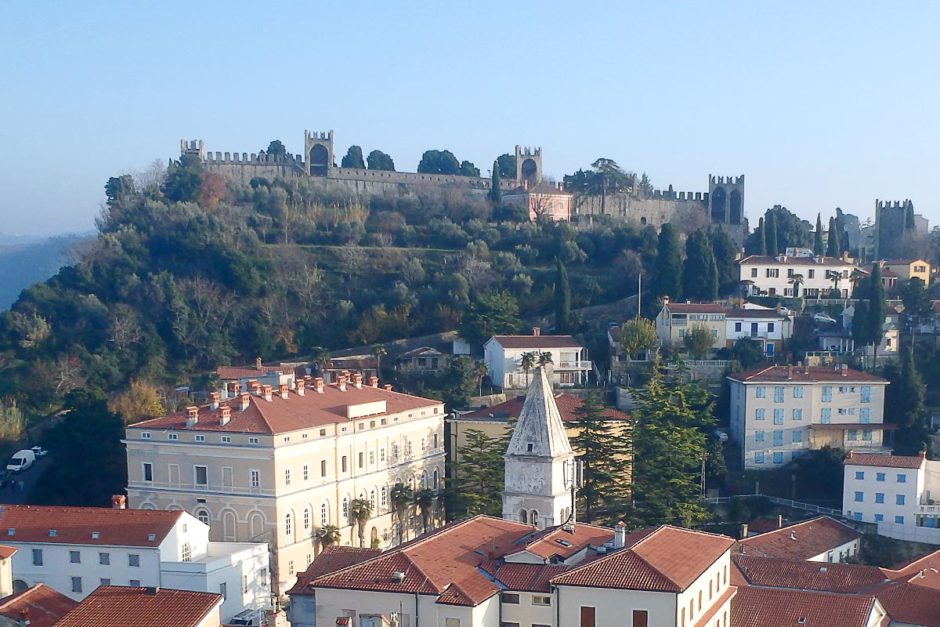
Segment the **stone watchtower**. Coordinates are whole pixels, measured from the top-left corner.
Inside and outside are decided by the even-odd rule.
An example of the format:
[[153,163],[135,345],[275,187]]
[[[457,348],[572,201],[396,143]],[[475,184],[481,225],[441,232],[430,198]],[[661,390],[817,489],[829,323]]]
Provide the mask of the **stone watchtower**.
[[712,223],[736,225],[741,225],[743,220],[744,192],[744,174],[737,177],[730,176],[726,177],[709,175],[709,216]]
[[534,149],[527,147],[524,148],[516,144],[515,149],[516,173],[516,184],[521,187],[524,186],[531,188],[541,182],[542,176],[542,151],[540,147]]
[[552,388],[544,369],[540,367],[534,371],[534,378],[528,388],[523,406],[505,454],[505,481],[502,518],[509,520],[531,524],[541,528],[565,524],[573,514],[572,480],[574,475],[575,458],[556,404]]
[[306,172],[311,176],[327,176],[329,171],[333,166],[334,161],[333,140],[333,131],[325,132],[312,132],[305,130],[304,137],[304,159],[306,163]]

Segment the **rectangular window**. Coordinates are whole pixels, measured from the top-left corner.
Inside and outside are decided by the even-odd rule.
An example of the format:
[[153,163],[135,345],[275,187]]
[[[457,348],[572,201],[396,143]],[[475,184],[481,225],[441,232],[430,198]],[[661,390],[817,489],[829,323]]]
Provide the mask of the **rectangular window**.
[[223,600],[227,600],[227,586],[226,582],[222,582],[223,583],[220,583],[219,593],[223,596]]
[[142,468],[142,473],[143,481],[148,482],[153,482],[153,467],[152,463],[144,462]]
[[801,443],[802,441],[802,430],[798,429],[792,431],[792,443]]
[[151,433],[149,432],[141,432],[140,434],[140,438],[143,439],[151,439]]
[[250,469],[250,488],[260,488],[260,470],[254,469]]
[[595,618],[595,608],[588,606],[580,606],[580,627],[596,627]]
[[128,567],[140,567],[140,558],[139,554],[128,554]]
[[756,389],[756,398],[765,398],[766,396],[766,388],[763,386],[758,386]]
[[532,604],[538,606],[551,606],[551,597],[542,595],[533,595],[532,600]]
[[768,333],[773,333],[775,329],[775,323],[771,323],[768,323],[767,328]]
[[876,493],[875,496],[875,503],[878,504],[883,504],[884,502],[884,493]]
[[755,442],[763,442],[765,438],[765,432],[762,430],[757,430],[759,431],[755,431]]
[[757,420],[761,421],[765,419],[765,409],[763,408],[757,408],[755,411],[755,420]]
[[140,580],[134,579],[130,579],[129,582],[129,586],[132,587],[139,587],[142,585],[141,584]]
[[884,520],[884,515],[879,513],[880,514],[875,514],[874,519],[876,523],[885,521]]
[[778,465],[783,463],[783,453],[781,452],[774,452],[773,455],[773,463]]
[[900,472],[897,476],[897,482],[900,483],[906,483],[906,474]]
[[196,465],[198,466],[194,466],[194,480],[196,486],[208,486],[208,474],[206,466],[200,466]]
[[205,435],[196,435],[194,439],[196,443],[197,442],[205,442]]
[[99,552],[99,565],[110,565],[110,554],[106,552]]
[[784,400],[784,387],[780,386],[776,386],[774,389],[774,403],[782,403]]
[[82,593],[82,581],[81,577],[71,577],[71,591],[74,593]]
[[802,421],[803,415],[802,409],[800,408],[796,408],[792,410],[792,419],[795,421]]
[[360,469],[364,468],[364,453],[359,451],[358,456],[358,468]]
[[341,461],[341,471],[345,473],[346,471],[347,473],[347,464],[348,464],[347,460],[347,456],[342,456]]
[[169,433],[168,436],[168,440],[169,440],[173,441],[178,440],[178,434],[174,433]]
[[249,444],[259,444],[259,440],[260,441],[258,437],[249,437]]
[[285,485],[290,485],[291,481],[291,474],[290,469],[285,469],[284,474]]
[[508,604],[519,604],[520,600],[520,595],[516,593],[502,593],[501,598],[501,602]]
[[648,627],[648,612],[645,610],[633,610],[632,615],[632,627]]
[[822,389],[822,402],[831,402],[832,398],[832,386],[824,386]]
[[831,424],[831,408],[821,408],[821,424]]
[[862,437],[863,441],[871,442],[872,440],[872,430],[868,429],[864,429],[862,432]]
[[773,409],[773,423],[776,425],[782,425],[784,418],[784,409]]
[[870,424],[870,408],[860,408],[860,424]]
[[221,436],[221,441],[223,444],[227,444],[232,442],[231,436]]
[[904,523],[904,516],[902,515],[896,515],[894,519],[895,523],[896,524],[903,525]]
[[385,449],[381,448],[379,452],[379,456],[380,462],[385,462],[386,460],[386,456]]
[[855,474],[855,479],[858,480],[864,480],[864,472],[862,471],[856,471]]
[[753,278],[757,278],[758,274],[758,268],[751,268],[751,277]]
[[880,482],[884,482],[886,477],[886,474],[882,472],[878,472],[877,474],[876,472],[876,481]]
[[103,586],[110,586],[111,584],[111,579],[109,578],[100,578],[100,585]]
[[35,566],[43,566],[43,549],[32,549],[32,564]]
[[736,333],[740,333],[742,329],[742,323],[737,321],[734,325],[734,330]]
[[326,477],[327,475],[327,464],[326,460],[321,460],[320,464],[321,476],[322,477]]
[[896,505],[902,506],[905,505],[905,495],[901,494],[897,494],[899,495],[896,495]]
[[369,466],[373,466],[375,463],[375,455],[374,451],[369,451]]
[[461,623],[460,619],[456,618],[445,618],[445,627],[461,627]]
[[81,563],[81,558],[80,551],[69,551],[70,563],[75,563],[73,564]]
[[305,463],[302,468],[303,480],[305,481],[309,480],[309,466]]
[[861,386],[860,393],[860,397],[861,403],[871,403],[871,386]]
[[764,452],[755,452],[755,464],[763,464],[765,463],[765,459]]
[[813,279],[815,275],[815,269],[808,269],[807,274],[807,276],[809,279]]
[[862,491],[855,491],[854,494],[854,501],[857,502],[864,502],[864,495]]
[[793,398],[798,399],[802,399],[804,396],[804,390],[803,386],[795,386],[793,389]]
[[783,443],[783,431],[779,430],[775,430],[773,433],[773,446],[781,446]]

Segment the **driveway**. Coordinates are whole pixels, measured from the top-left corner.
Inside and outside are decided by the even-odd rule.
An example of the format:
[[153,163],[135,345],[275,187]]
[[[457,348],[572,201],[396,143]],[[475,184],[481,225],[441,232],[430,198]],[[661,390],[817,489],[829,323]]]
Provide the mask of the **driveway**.
[[22,489],[19,485],[11,486],[7,481],[0,490],[0,502],[11,504],[26,504],[30,503],[30,496],[36,483],[47,467],[50,461],[50,455],[38,459],[29,469],[15,473],[10,473],[9,478],[16,483],[22,482]]

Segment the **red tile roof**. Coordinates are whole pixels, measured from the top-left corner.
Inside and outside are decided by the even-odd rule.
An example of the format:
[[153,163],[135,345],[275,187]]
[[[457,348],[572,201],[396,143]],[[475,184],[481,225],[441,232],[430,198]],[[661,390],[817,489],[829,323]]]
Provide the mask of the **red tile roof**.
[[550,349],[551,348],[583,348],[583,346],[570,335],[500,335],[492,337],[489,341],[496,341],[504,348],[513,348],[517,349],[528,348]]
[[[500,591],[500,585],[493,580],[504,575],[513,585],[538,587],[556,573],[551,570],[539,571],[540,565],[511,565],[503,562],[502,557],[519,552],[534,541],[539,542],[545,534],[528,525],[485,516],[476,517],[451,524],[366,561],[316,578],[309,584],[308,588],[333,588],[434,595],[443,603],[463,605],[477,605]],[[576,551],[598,537],[588,525],[582,525],[586,531],[585,538],[579,538],[571,550]],[[397,572],[405,573],[400,583],[392,575]],[[538,567],[526,572],[522,566]]]
[[781,261],[774,257],[755,255],[751,255],[740,260],[738,263],[742,265],[747,264],[776,265],[812,265],[835,266],[854,266],[853,262],[844,261],[840,258],[832,257],[823,257],[818,260],[814,257],[790,256],[786,257],[786,261]]
[[763,366],[754,369],[729,375],[729,379],[736,381],[749,383],[772,382],[847,382],[888,383],[885,379],[866,373],[852,369],[846,369],[843,376],[842,371],[832,367]]
[[[347,406],[382,401],[387,402],[385,415],[422,409],[443,408],[440,401],[410,395],[364,385],[360,389],[348,382],[345,391],[341,391],[337,385],[325,385],[322,393],[318,393],[311,387],[306,387],[303,397],[290,390],[287,399],[282,399],[275,388],[271,402],[258,395],[250,395],[248,409],[241,410],[240,399],[236,398],[222,402],[219,410],[212,410],[208,404],[200,408],[198,422],[192,427],[186,427],[187,415],[185,411],[133,424],[129,429],[157,429],[272,434],[276,434],[335,423],[347,422]],[[231,407],[230,420],[225,426],[220,424],[221,405]]]
[[[459,420],[496,420],[505,421],[509,418],[518,418],[526,396],[517,396],[501,403],[459,416]],[[579,420],[575,410],[580,408],[584,401],[579,397],[562,392],[553,394],[562,420],[566,422],[575,422]],[[630,420],[629,415],[616,409],[605,407],[601,415],[610,420]]]
[[30,622],[30,627],[52,627],[60,619],[77,606],[78,602],[41,583],[4,598],[0,600],[0,615],[15,620],[21,620],[26,615]]
[[365,548],[337,545],[333,545],[325,548],[313,561],[304,572],[299,574],[296,583],[286,594],[295,595],[314,594],[309,585],[313,579],[322,576],[376,557],[383,552],[379,549]]
[[669,309],[672,313],[726,313],[729,309],[719,303],[688,303],[670,302],[664,304],[664,307]]
[[565,559],[575,554],[589,545],[600,546],[613,539],[613,530],[586,524],[575,524],[570,532],[562,527],[555,527],[544,530],[525,540],[524,545],[520,547],[520,551],[526,551],[544,559],[549,559],[556,556]]
[[854,451],[850,451],[844,461],[844,465],[872,466],[908,469],[918,469],[924,464],[925,458],[923,455],[919,456],[904,456],[869,453],[862,453]]
[[799,560],[807,560],[847,543],[860,538],[861,534],[850,527],[827,516],[822,516],[755,536],[740,540],[738,549],[734,553]]
[[[819,592],[750,587],[739,588],[731,603],[731,617],[730,624],[734,627],[790,627],[801,625],[808,627],[831,627],[836,624],[840,627],[866,627],[876,599],[870,595],[844,595]],[[833,619],[838,618],[837,624]]]
[[940,574],[934,569],[928,568],[913,575],[883,585],[874,592],[893,620],[898,623],[931,627],[940,627]]
[[539,592],[549,593],[551,589],[550,581],[555,577],[571,569],[571,567],[561,564],[536,564],[514,563],[501,563],[495,568],[487,571],[509,590],[516,591]]
[[16,548],[9,546],[4,545],[0,545],[0,559],[6,559],[12,556],[17,550]]
[[557,585],[677,592],[684,590],[733,545],[734,541],[728,537],[668,526],[661,526],[636,542],[630,547],[613,553],[555,578],[553,583]]
[[[185,512],[176,511],[122,509],[87,507],[67,507],[24,505],[3,505],[0,509],[0,531],[8,542],[24,542],[152,547],[158,547]],[[98,538],[93,538],[92,532],[98,533]],[[14,530],[13,536],[8,533],[10,529]]]
[[62,620],[58,623],[56,627],[195,627],[223,602],[221,594],[177,590],[136,587],[99,586]]
[[856,564],[848,564],[778,559],[759,556],[735,554],[732,558],[733,563],[747,585],[766,587],[812,590],[840,593],[857,593],[871,590],[875,586],[888,580],[886,574],[879,567]]

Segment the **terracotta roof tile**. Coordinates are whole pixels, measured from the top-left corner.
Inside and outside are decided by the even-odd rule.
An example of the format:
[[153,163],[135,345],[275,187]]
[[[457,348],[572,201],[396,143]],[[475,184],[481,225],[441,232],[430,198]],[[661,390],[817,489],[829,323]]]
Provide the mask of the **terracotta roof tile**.
[[381,549],[363,548],[349,546],[333,545],[325,548],[313,561],[304,572],[299,574],[296,583],[286,594],[293,595],[314,594],[308,585],[313,579],[365,561],[376,557],[382,553]]
[[[83,507],[68,507],[21,505],[4,505],[0,510],[0,529],[8,541],[21,542],[61,543],[65,544],[158,547],[184,513],[179,511],[144,510]],[[8,529],[14,529],[14,535],[10,536]],[[93,532],[97,532],[98,538],[93,538]]]
[[[496,420],[505,421],[509,418],[518,418],[524,402],[525,396],[520,395],[498,404],[480,409],[460,416],[458,420]],[[583,403],[583,399],[573,395],[562,392],[553,394],[561,417],[564,422],[578,422],[576,411]],[[603,416],[611,420],[630,420],[629,415],[614,408],[605,407],[602,413]]]
[[4,598],[0,600],[0,615],[15,620],[20,620],[26,612],[30,622],[30,627],[52,627],[59,620],[78,605],[78,602],[41,583]]
[[729,308],[717,303],[687,303],[671,302],[663,305],[674,313],[726,313]]
[[859,382],[888,383],[885,379],[866,373],[852,369],[847,369],[844,377],[841,371],[831,367],[815,367],[763,366],[754,369],[733,374],[727,377],[732,380],[749,383],[772,382],[845,382]]
[[879,584],[888,581],[885,573],[877,567],[857,564],[847,564],[790,560],[736,554],[732,556],[733,562],[748,585],[768,587],[823,591],[839,593],[856,593],[868,590]]
[[[743,554],[799,560],[807,560],[858,538],[862,535],[850,527],[827,516],[821,516],[812,519],[755,536],[740,540],[737,544],[744,547]],[[742,550],[736,550],[735,554],[740,554]]]
[[564,348],[583,348],[582,344],[569,335],[500,335],[492,337],[489,341],[496,341],[504,348],[512,348],[516,349],[529,348],[535,349]]
[[629,548],[623,549],[559,576],[552,582],[558,585],[565,585],[676,592],[684,590],[733,545],[734,541],[728,537],[663,525],[637,541]]
[[838,627],[866,627],[875,599],[870,595],[844,595],[820,592],[750,587],[739,588],[731,603],[731,617],[730,624],[734,627],[792,627],[798,625],[809,627],[832,627],[834,617],[838,617]]
[[509,590],[514,591],[539,592],[549,593],[551,589],[550,581],[555,577],[571,569],[571,567],[561,564],[535,564],[513,563],[502,563],[492,571],[487,571]]
[[875,594],[893,620],[900,624],[920,625],[926,627],[940,627],[940,574],[930,569],[925,569],[922,574],[918,573],[902,579],[885,584],[874,591]]
[[785,262],[770,256],[751,255],[740,260],[738,263],[742,265],[752,264],[769,265],[779,265],[784,266],[789,265],[846,266],[855,267],[854,263],[834,257],[823,257],[818,260],[814,257],[803,257],[789,256]]
[[254,394],[250,395],[247,409],[241,410],[240,400],[236,398],[221,402],[231,408],[230,420],[225,426],[220,423],[220,410],[213,410],[207,405],[200,408],[198,422],[192,427],[186,427],[187,415],[185,411],[131,425],[128,429],[156,429],[275,434],[347,421],[347,406],[382,401],[386,401],[386,411],[383,415],[400,413],[421,408],[429,409],[443,406],[440,401],[410,395],[364,385],[359,389],[350,383],[343,392],[337,385],[325,385],[322,393],[318,393],[311,387],[306,387],[303,397],[290,390],[285,401],[275,389],[270,402]]
[[176,627],[195,627],[223,602],[221,594],[177,590],[136,587],[99,586],[62,620],[57,623],[57,627]]
[[570,532],[561,527],[555,527],[543,530],[524,540],[524,546],[519,548],[544,559],[548,559],[556,556],[566,559],[589,545],[600,546],[611,540],[614,534],[613,530],[586,524],[575,524]]
[[7,559],[13,555],[18,550],[15,548],[10,546],[4,545],[0,545],[0,559]]
[[844,461],[844,465],[870,466],[887,467],[909,469],[918,469],[924,464],[925,456],[904,456],[870,453],[862,453],[854,451],[850,451]]

